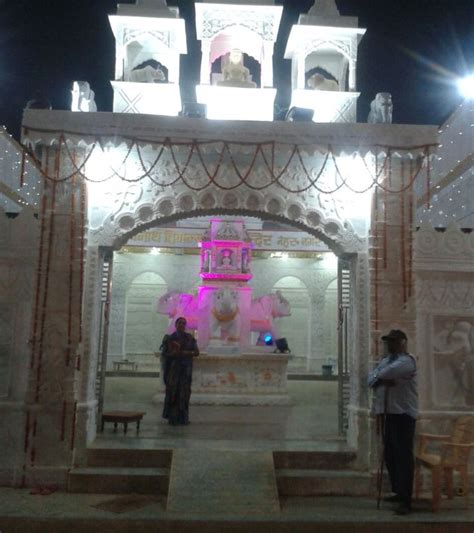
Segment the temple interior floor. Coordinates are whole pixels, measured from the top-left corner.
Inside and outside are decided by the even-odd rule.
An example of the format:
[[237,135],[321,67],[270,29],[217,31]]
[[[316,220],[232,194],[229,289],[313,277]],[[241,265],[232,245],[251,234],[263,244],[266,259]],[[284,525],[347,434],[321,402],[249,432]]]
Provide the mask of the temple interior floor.
[[190,418],[191,422],[189,426],[170,426],[161,417],[162,404],[154,405],[152,400],[156,393],[158,377],[106,377],[104,410],[134,410],[147,412],[141,423],[139,436],[135,432],[135,424],[130,424],[127,436],[123,435],[121,425],[115,434],[112,424],[106,424],[104,432],[98,435],[97,441],[102,445],[113,445],[122,442],[130,445],[133,440],[136,446],[147,445],[142,440],[157,440],[157,446],[164,447],[217,446],[229,448],[274,449],[313,449],[317,440],[319,450],[331,444],[331,448],[344,445],[343,439],[338,436],[337,397],[337,381],[288,381],[288,388],[291,404],[287,406],[227,406],[193,405],[191,396]]
[[[137,495],[52,492],[46,495],[32,494],[32,489],[0,488],[0,533],[36,533],[113,531],[117,533],[177,532],[239,532],[340,532],[407,532],[471,533],[474,529],[474,507],[464,508],[465,498],[443,499],[441,512],[432,514],[427,496],[415,503],[412,514],[402,517],[394,515],[392,505],[384,503],[377,511],[375,498],[338,496],[280,496],[275,509],[255,508],[252,513],[220,513],[215,505],[204,509],[183,505],[173,507],[164,495]],[[201,450],[212,457],[212,450],[232,450],[236,453],[260,450],[265,453],[275,449],[330,450],[348,449],[344,439],[337,436],[337,381],[289,381],[288,389],[292,402],[290,406],[191,406],[191,425],[182,427],[169,427],[161,417],[161,405],[154,405],[152,399],[156,391],[157,377],[108,377],[106,383],[105,409],[138,409],[146,412],[138,437],[133,423],[125,436],[121,426],[115,434],[110,424],[92,446],[115,448],[174,448],[175,452],[192,456]],[[107,507],[124,497],[137,498],[137,507],[118,510]],[[245,497],[245,492],[235,484],[236,496]],[[199,485],[192,485],[199,492]],[[250,477],[246,483],[254,483]]]

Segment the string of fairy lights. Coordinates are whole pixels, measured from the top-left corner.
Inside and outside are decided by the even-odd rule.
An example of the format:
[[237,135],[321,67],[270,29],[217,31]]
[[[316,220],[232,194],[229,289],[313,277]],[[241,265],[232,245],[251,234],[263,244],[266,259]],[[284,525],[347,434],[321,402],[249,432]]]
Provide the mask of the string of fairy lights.
[[[464,228],[474,228],[474,99],[466,99],[440,128],[440,142],[435,160],[433,162],[431,203],[429,207],[424,204],[418,207],[416,221],[417,225],[428,224],[434,227],[448,227],[452,222]],[[423,191],[419,182],[415,187],[415,193],[419,198]],[[451,181],[446,184],[447,178],[451,177]]]
[[[474,101],[465,101],[440,129],[440,143],[437,154],[432,164],[430,202],[417,207],[416,224],[429,223],[434,226],[444,227],[455,221],[464,226],[472,226],[474,222],[473,206],[469,199],[473,197],[474,177],[474,164],[468,167],[449,184],[440,185],[442,177],[455,169],[474,151]],[[37,209],[41,192],[41,173],[28,156],[23,162],[23,147],[15,141],[4,127],[0,132],[0,207],[7,212],[15,212],[28,205]],[[414,191],[416,197],[421,198],[426,192],[426,185],[420,177],[414,176]],[[333,162],[340,177],[338,187],[349,184],[337,166],[336,160],[333,156]],[[372,173],[372,182],[366,189],[379,184],[380,169]],[[182,177],[185,173],[182,167],[177,171]],[[314,186],[316,181],[310,179],[308,186]],[[150,174],[143,164],[144,175]],[[140,160],[143,157],[139,153],[136,157]],[[21,186],[18,177],[22,173]],[[295,158],[302,159],[298,152]],[[118,174],[113,169],[112,174]],[[333,191],[319,191],[329,193]]]

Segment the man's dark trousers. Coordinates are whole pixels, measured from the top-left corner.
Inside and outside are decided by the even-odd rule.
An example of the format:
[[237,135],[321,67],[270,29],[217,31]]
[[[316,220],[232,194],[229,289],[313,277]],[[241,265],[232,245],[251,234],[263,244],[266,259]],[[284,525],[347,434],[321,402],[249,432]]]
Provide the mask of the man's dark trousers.
[[393,492],[399,495],[401,501],[410,508],[412,497],[414,470],[414,455],[413,450],[416,420],[406,414],[385,414],[384,440],[385,450],[385,460],[390,479]]

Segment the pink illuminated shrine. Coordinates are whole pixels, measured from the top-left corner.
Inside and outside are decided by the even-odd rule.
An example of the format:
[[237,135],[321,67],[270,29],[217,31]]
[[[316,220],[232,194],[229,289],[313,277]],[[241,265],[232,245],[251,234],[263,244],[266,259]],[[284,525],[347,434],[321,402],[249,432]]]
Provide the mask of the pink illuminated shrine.
[[250,270],[252,242],[246,230],[242,221],[228,221],[217,219],[212,219],[209,230],[205,234],[200,244],[201,250],[201,270],[200,275],[203,280],[236,280],[247,281],[252,278],[252,274]]

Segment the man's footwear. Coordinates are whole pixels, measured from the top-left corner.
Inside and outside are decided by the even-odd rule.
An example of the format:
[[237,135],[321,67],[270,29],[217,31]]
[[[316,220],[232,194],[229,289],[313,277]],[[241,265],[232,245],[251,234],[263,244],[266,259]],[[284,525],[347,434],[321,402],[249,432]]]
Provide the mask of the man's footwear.
[[383,499],[384,502],[395,503],[399,503],[401,500],[400,496],[397,494],[394,495],[385,497]]
[[410,513],[411,512],[411,508],[406,504],[404,503],[400,503],[400,504],[395,511],[395,514],[400,515],[406,515]]

